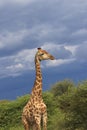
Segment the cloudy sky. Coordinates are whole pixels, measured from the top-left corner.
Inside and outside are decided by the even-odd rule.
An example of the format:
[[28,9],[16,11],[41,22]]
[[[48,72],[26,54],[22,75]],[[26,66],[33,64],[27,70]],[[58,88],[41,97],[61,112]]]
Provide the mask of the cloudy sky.
[[43,90],[47,90],[57,81],[69,78],[76,82],[87,79],[87,0],[0,0],[0,99],[14,99],[17,97],[31,92],[31,91],[35,77],[34,60],[34,56],[36,52],[38,47],[42,47],[42,48],[47,50],[49,53],[53,54],[56,60],[52,61],[45,61],[41,63],[43,75]]

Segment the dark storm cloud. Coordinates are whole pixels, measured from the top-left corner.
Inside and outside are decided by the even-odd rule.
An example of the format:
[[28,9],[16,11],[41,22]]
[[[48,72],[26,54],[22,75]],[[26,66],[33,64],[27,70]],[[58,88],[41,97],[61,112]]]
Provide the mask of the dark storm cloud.
[[[28,2],[28,1],[23,2],[25,1],[20,2],[19,0],[18,4],[16,0],[16,2],[7,1],[11,4],[6,4],[1,10],[1,22],[0,20],[2,27],[1,25],[1,30],[4,31],[9,30],[7,31],[13,32],[18,31],[22,29],[28,29],[29,31],[29,36],[24,38],[24,44],[26,48],[31,46],[34,47],[36,47],[34,45],[42,44],[45,42],[52,42],[56,43],[61,44],[65,42],[68,44],[79,44],[80,41],[80,43],[84,40],[82,39],[86,39],[86,36],[79,37],[79,39],[77,35],[74,35],[81,29],[82,29],[87,26],[86,20],[87,20],[85,16],[86,16],[87,10],[86,8],[87,2],[84,0],[84,2],[80,1],[76,0],[78,1],[72,0],[74,1],[65,0],[59,1],[61,0],[53,0],[55,1],[49,0],[51,1],[41,0],[43,1],[36,0],[36,1],[28,3]],[[24,4],[22,3],[27,3],[27,6],[26,4],[22,5]]]
[[79,60],[81,62],[86,62],[87,65],[87,40],[86,42],[82,44],[77,48],[76,55],[77,60]]
[[[87,0],[0,0],[0,92],[2,93],[0,96],[1,99],[11,99],[15,98],[20,95],[22,95],[30,91],[34,78],[34,56],[37,50],[36,47],[41,47],[45,49],[55,57],[55,61],[49,61],[41,63],[43,71],[43,79],[44,85],[43,89],[45,90],[49,89],[49,85],[54,83],[59,80],[70,78],[74,80],[74,81],[78,81],[83,79],[87,79]],[[44,79],[45,76],[45,81]],[[21,91],[20,89],[21,86]]]
[[[42,47],[48,50],[54,54],[59,61],[56,61],[54,64],[58,65],[58,63],[61,64],[67,63],[72,61],[74,62],[73,58],[74,59],[75,59],[79,62],[78,58],[79,59],[82,60],[85,56],[86,58],[86,48],[80,45],[82,44],[86,46],[86,44],[84,44],[87,40],[87,16],[86,18],[87,10],[87,1],[85,0],[53,0],[41,0],[43,1],[38,0],[34,0],[30,1],[26,0],[16,0],[12,2],[11,0],[3,1],[1,0],[0,5],[0,57],[5,57],[5,59],[9,60],[11,65],[8,66],[13,67],[17,67],[19,64],[19,68],[22,67],[20,64],[22,61],[16,65],[15,63],[14,65],[14,57],[18,57],[20,53],[27,50],[27,48],[30,53],[32,51],[30,50],[38,47]],[[13,55],[13,60],[9,57]],[[80,59],[80,54],[82,58],[83,57],[82,59]],[[80,52],[85,51],[82,53]],[[29,53],[25,53],[28,54],[29,56]],[[4,66],[3,69],[4,71]]]

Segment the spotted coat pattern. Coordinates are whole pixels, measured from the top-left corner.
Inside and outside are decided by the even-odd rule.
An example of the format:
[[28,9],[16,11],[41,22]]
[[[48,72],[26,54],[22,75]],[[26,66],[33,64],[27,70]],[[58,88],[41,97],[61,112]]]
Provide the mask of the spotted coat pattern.
[[45,58],[47,59],[46,55],[50,56],[50,58],[48,56],[48,59],[53,59],[54,57],[51,56],[53,55],[48,55],[50,54],[40,48],[38,48],[38,52],[36,53],[35,60],[36,76],[34,84],[30,98],[30,99],[23,109],[22,118],[22,120],[25,130],[31,130],[29,129],[36,130],[41,130],[41,123],[43,127],[43,130],[47,130],[47,108],[42,98],[42,75],[40,65],[40,61],[44,59],[42,55],[42,53],[45,54]]

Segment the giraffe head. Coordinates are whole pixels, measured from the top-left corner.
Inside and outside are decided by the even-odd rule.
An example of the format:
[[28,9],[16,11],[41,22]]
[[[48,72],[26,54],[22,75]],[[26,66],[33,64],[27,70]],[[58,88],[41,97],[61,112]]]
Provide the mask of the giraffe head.
[[50,54],[46,51],[40,48],[38,48],[38,51],[36,55],[38,57],[39,61],[46,60],[50,60],[48,59],[53,60],[56,59]]

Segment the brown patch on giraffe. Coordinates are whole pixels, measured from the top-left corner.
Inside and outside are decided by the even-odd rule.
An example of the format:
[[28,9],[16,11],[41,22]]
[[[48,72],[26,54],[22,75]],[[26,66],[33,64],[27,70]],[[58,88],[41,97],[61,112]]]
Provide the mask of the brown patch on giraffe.
[[40,85],[38,85],[37,88],[37,90],[40,89]]
[[41,78],[41,75],[39,71],[37,74],[37,78]]
[[42,94],[41,93],[41,90],[40,89],[38,95]]
[[38,82],[42,82],[41,81],[40,77],[38,80],[37,78]]

